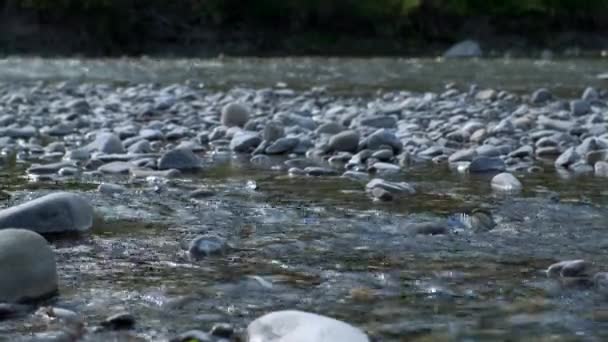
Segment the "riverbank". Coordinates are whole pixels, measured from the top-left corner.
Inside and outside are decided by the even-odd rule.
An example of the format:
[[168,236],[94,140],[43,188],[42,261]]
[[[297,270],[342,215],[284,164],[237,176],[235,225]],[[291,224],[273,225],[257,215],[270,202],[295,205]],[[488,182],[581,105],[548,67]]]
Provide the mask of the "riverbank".
[[8,0],[0,3],[0,35],[0,55],[67,56],[151,56],[214,57],[219,55],[240,56],[300,56],[304,55],[337,56],[439,56],[453,44],[465,39],[474,39],[480,43],[485,56],[515,56],[536,57],[548,51],[555,56],[600,56],[608,47],[608,40],[603,33],[608,29],[607,10],[592,11],[589,7],[577,12],[517,9],[510,12],[458,11],[448,8],[421,5],[403,13],[391,11],[385,6],[372,9],[360,8],[341,9],[337,6],[313,10],[307,7],[269,8],[261,9],[250,4],[208,8],[195,1],[172,3],[157,1],[140,4],[135,0],[123,3],[103,2],[91,7],[35,5],[31,7],[10,5]]

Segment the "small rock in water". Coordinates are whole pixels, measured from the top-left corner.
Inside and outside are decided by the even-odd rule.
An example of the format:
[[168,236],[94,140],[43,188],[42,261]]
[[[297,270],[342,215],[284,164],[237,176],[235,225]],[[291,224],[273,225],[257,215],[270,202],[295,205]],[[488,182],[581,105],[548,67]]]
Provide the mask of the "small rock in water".
[[353,153],[357,151],[359,144],[360,137],[358,132],[351,130],[338,133],[331,137],[329,141],[329,148],[331,151],[344,152],[351,152]]
[[456,44],[451,47],[442,55],[446,58],[465,58],[482,57],[482,51],[479,43],[473,40],[466,40]]
[[34,200],[0,211],[0,228],[19,228],[28,229],[40,233],[51,233],[80,232],[85,231],[91,228],[93,220],[93,209],[87,200],[76,194],[65,192],[58,192],[38,198]]
[[600,162],[596,162],[594,166],[594,172],[595,176],[600,177],[608,177],[608,162],[602,161],[598,161]]
[[165,152],[161,157],[158,162],[158,168],[161,170],[173,169],[182,170],[191,170],[198,169],[202,167],[202,160],[191,151],[193,150],[180,148],[179,149],[175,149]]
[[233,137],[230,143],[230,147],[234,152],[247,153],[252,152],[257,146],[261,144],[262,141],[257,132],[243,131],[238,131]]
[[54,253],[44,238],[35,232],[22,229],[1,229],[0,234],[0,280],[0,301],[12,303],[28,300],[41,299],[55,294],[58,289],[58,280]]
[[319,167],[306,167],[304,170],[305,173],[310,176],[333,176],[338,174],[335,170],[329,168]]
[[227,323],[216,323],[218,324],[214,324],[210,330],[210,334],[217,337],[229,339],[230,338],[234,335],[234,328],[231,324]]
[[506,170],[506,166],[503,160],[497,157],[475,157],[469,165],[468,170],[472,173],[479,173],[498,172],[502,172]]
[[366,186],[366,191],[374,197],[374,198],[386,201],[391,200],[398,196],[403,196],[415,194],[415,190],[410,184],[403,182],[389,182],[382,179],[377,178],[370,181]]
[[283,125],[277,122],[272,121],[267,123],[264,127],[262,135],[264,141],[273,142],[283,137],[285,133],[284,134],[284,129]]
[[249,108],[242,104],[238,103],[229,103],[222,108],[221,115],[221,124],[227,127],[232,127],[236,126],[239,127],[243,127],[247,122],[249,120],[250,112]]
[[306,342],[335,342],[339,341],[358,342],[369,342],[369,338],[360,330],[348,324],[329,317],[319,315],[300,311],[291,310],[287,311],[278,311],[267,314],[255,320],[248,325],[246,336],[248,342],[285,342],[289,341]]
[[120,154],[125,153],[124,147],[121,141],[118,136],[112,133],[99,133],[93,142],[86,146],[86,150],[90,152],[97,151],[108,154]]
[[478,232],[488,231],[493,229],[496,225],[491,213],[488,211],[481,209],[474,209],[471,214],[463,214],[463,213],[454,215],[448,218],[448,225],[453,228],[460,229],[469,229]]
[[588,269],[589,265],[586,261],[580,259],[578,260],[569,260],[563,261],[550,265],[546,272],[549,277],[578,277],[585,276]]
[[291,152],[298,145],[300,141],[298,138],[293,138],[288,137],[284,138],[280,138],[275,141],[269,146],[265,150],[265,154],[282,154]]
[[228,248],[227,242],[224,239],[214,235],[201,235],[192,240],[189,245],[189,255],[192,260],[196,261],[204,258],[210,256],[218,255],[222,255],[226,253]]
[[197,189],[190,192],[189,197],[194,198],[204,198],[211,197],[215,195],[215,192],[205,189]]
[[125,330],[132,329],[135,325],[136,321],[135,317],[131,314],[127,312],[120,312],[122,313],[115,314],[105,319],[101,324],[102,327],[112,330]]
[[522,189],[522,185],[520,181],[514,176],[510,173],[500,173],[492,178],[491,183],[491,187],[496,190],[501,191],[505,191],[509,192],[513,191],[519,191]]
[[544,88],[540,88],[533,93],[531,97],[530,102],[534,104],[542,104],[552,99],[552,95],[548,90]]
[[186,332],[185,332],[174,338],[169,341],[171,342],[215,342],[215,338],[208,333],[197,330],[191,330]]
[[439,222],[429,222],[414,224],[407,228],[413,233],[420,235],[442,235],[448,233],[447,224],[444,222],[437,221]]
[[101,194],[111,195],[115,194],[124,193],[127,189],[123,186],[117,184],[107,183],[103,183],[98,186],[98,192],[103,193]]

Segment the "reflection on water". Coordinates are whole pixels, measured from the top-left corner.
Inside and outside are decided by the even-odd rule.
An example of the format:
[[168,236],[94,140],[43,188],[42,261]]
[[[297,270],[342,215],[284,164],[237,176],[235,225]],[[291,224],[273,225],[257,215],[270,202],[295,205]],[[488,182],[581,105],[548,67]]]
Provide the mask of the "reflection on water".
[[295,89],[325,86],[334,91],[367,92],[383,89],[400,89],[420,91],[437,90],[450,81],[465,85],[475,83],[484,86],[519,92],[526,92],[539,87],[548,87],[557,93],[568,94],[587,86],[599,86],[605,83],[596,76],[608,71],[608,59],[580,59],[545,61],[525,59],[498,59],[464,60],[377,58],[369,59],[319,58],[289,58],[271,59],[237,58],[198,60],[194,59],[153,59],[149,58],[135,59],[57,59],[10,58],[0,60],[0,79],[6,81],[41,80],[78,80],[113,82],[153,82],[166,83],[190,80],[214,88],[222,88],[235,86],[264,87],[272,86],[282,82]]

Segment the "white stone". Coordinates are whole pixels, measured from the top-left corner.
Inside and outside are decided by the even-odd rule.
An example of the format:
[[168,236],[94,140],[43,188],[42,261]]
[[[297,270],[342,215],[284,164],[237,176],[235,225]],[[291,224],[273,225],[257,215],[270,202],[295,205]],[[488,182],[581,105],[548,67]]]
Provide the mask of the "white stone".
[[520,191],[522,188],[522,184],[515,176],[510,173],[501,173],[493,177],[491,181],[491,186],[494,190],[503,191]]
[[368,337],[360,330],[348,324],[335,319],[311,313],[292,310],[280,311],[270,313],[255,320],[247,326],[247,341],[252,342],[357,342],[369,342]]

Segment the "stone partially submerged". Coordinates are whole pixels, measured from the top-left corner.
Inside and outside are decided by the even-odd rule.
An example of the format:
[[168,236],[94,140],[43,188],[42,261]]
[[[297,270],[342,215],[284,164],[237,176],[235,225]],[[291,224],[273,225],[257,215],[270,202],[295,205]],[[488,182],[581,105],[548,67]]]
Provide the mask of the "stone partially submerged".
[[65,192],[59,192],[44,196],[22,204],[0,211],[0,229],[5,228],[19,228],[31,230],[41,234],[52,233],[81,232],[86,231],[92,227],[94,214],[93,208],[87,200],[76,194]]
[[0,230],[0,302],[21,302],[49,297],[57,292],[57,274],[54,254],[45,239],[37,233],[28,230],[11,228]]
[[333,342],[341,341],[358,342],[368,342],[369,338],[361,330],[341,321],[328,317],[316,314],[293,310],[288,310],[269,313],[251,322],[247,328],[247,341],[252,342]]

